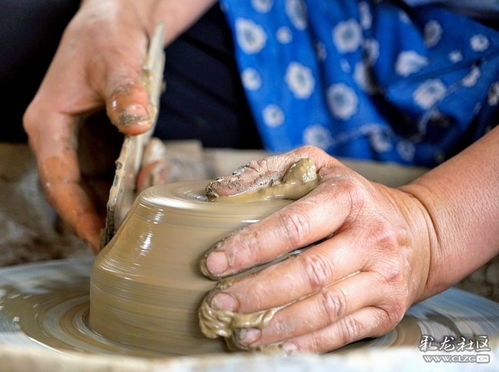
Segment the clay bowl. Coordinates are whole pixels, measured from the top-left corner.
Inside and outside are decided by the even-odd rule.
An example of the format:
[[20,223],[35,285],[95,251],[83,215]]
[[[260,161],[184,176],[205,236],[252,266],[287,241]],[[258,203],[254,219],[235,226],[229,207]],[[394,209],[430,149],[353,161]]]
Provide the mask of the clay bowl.
[[203,297],[216,284],[200,274],[199,263],[203,253],[215,243],[236,230],[255,222],[285,206],[290,201],[280,200],[239,203],[208,202],[203,192],[208,181],[193,181],[151,187],[140,194],[116,235],[96,258],[91,275],[89,324],[92,329],[106,338],[131,346],[173,355],[193,354],[225,351],[223,341],[206,339],[199,331],[197,309]]

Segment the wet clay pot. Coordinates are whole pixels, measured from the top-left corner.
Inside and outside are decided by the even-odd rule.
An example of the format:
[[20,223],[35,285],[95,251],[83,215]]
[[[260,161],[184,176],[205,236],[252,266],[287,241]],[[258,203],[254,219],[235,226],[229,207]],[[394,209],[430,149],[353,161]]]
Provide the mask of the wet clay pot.
[[290,201],[280,200],[234,203],[208,202],[204,194],[207,181],[194,181],[152,187],[140,194],[125,220],[111,241],[96,258],[91,275],[89,324],[92,329],[108,339],[132,346],[173,355],[181,355],[225,351],[224,344],[219,340],[211,340],[204,337],[199,330],[197,310],[203,297],[216,284],[201,274],[199,263],[203,253],[217,242],[233,232],[270,214],[286,205]]

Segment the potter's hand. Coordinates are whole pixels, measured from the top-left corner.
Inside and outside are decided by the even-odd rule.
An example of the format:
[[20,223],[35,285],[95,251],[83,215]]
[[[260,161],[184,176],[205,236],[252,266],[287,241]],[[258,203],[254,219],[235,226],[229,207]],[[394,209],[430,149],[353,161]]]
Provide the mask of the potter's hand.
[[24,125],[37,160],[41,179],[48,199],[65,221],[97,251],[99,243],[99,233],[102,223],[89,196],[85,190],[78,161],[75,132],[81,117],[104,106],[111,121],[123,133],[133,135],[141,133],[150,128],[152,113],[150,99],[141,81],[141,67],[145,57],[147,45],[155,24],[163,20],[167,26],[168,34],[165,44],[191,24],[214,0],[190,0],[179,2],[173,0],[151,1],[115,0],[84,0],[79,11],[67,27],[53,61],[35,97],[24,115]]
[[431,249],[435,241],[432,223],[424,206],[409,193],[368,181],[319,149],[311,147],[303,147],[286,154],[251,163],[236,176],[228,177],[210,186],[219,195],[235,194],[272,179],[279,179],[290,165],[301,158],[309,157],[316,165],[322,183],[306,196],[260,222],[250,226],[228,238],[207,257],[206,268],[215,276],[226,276],[272,260],[298,248],[319,242],[297,255],[235,282],[212,299],[212,307],[240,313],[248,313],[291,304],[277,312],[271,321],[262,329],[245,329],[236,334],[236,343],[252,348],[264,345],[284,342],[284,351],[305,351],[324,352],[363,338],[382,335],[393,328],[402,318],[408,307],[422,296],[428,275]]

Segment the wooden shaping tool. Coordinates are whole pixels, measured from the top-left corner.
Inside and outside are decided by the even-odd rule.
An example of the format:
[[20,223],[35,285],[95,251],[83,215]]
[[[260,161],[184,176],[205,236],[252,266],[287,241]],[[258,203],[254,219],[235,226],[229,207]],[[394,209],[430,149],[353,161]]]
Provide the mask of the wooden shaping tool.
[[153,116],[151,129],[144,133],[136,136],[125,136],[119,156],[116,162],[116,167],[113,184],[110,190],[106,210],[107,208],[105,227],[101,237],[101,247],[105,246],[111,239],[120,225],[135,200],[136,192],[136,177],[140,168],[144,147],[150,138],[154,130],[159,110],[159,100],[161,92],[165,87],[163,84],[163,73],[165,61],[165,57],[163,47],[164,25],[160,23],[155,28],[153,36],[150,40],[147,55],[143,65],[142,74],[143,84],[147,88],[153,109]]

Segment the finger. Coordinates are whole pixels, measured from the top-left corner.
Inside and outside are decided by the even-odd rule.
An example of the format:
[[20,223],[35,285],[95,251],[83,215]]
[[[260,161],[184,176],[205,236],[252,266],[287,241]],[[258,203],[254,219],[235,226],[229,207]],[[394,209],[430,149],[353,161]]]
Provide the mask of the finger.
[[169,162],[165,159],[162,160],[158,160],[148,164],[142,167],[137,177],[136,182],[137,191],[140,192],[145,189],[152,186],[156,185],[167,184],[170,173],[170,166]]
[[112,123],[123,133],[129,135],[135,135],[147,131],[151,126],[155,111],[150,99],[147,88],[149,77],[142,68],[146,54],[148,41],[146,34],[142,32],[130,32],[126,29],[124,34],[113,40],[104,52],[94,57],[91,61],[89,69],[91,73],[89,77],[90,84],[98,94],[104,99],[107,113]]
[[396,325],[391,323],[385,310],[375,307],[365,307],[344,317],[332,324],[320,330],[294,338],[287,340],[282,346],[283,351],[287,353],[304,352],[310,352],[321,353],[333,350],[350,343],[369,337],[378,337],[390,331]]
[[312,146],[304,146],[283,154],[269,157],[265,159],[252,161],[234,171],[232,176],[222,177],[210,183],[207,188],[207,194],[212,197],[233,195],[252,190],[267,185],[272,181],[281,179],[291,165],[301,159],[306,158],[310,158],[315,164],[318,171],[326,165],[338,165],[340,163],[320,149]]
[[145,146],[142,158],[141,168],[137,176],[136,181],[137,191],[140,192],[146,188],[154,185],[165,184],[168,180],[170,165],[166,158],[166,152],[167,152],[165,144],[159,138],[151,138]]
[[167,155],[167,150],[166,146],[163,141],[158,138],[152,137],[145,146],[142,158],[142,166],[146,166],[151,163],[166,159]]
[[[358,246],[353,232],[345,231],[336,236],[306,250],[298,255],[290,257],[286,260],[268,267],[258,273],[243,277],[233,282],[231,286],[223,290],[223,297],[214,296],[212,302],[216,308],[234,311],[241,313],[248,313],[281,306],[291,303],[302,297],[310,295],[338,280],[362,269],[367,262],[366,255],[360,253],[362,248]],[[232,296],[232,303],[238,304],[236,307],[222,308],[231,299],[227,296]]]
[[[324,288],[318,293],[284,308],[277,313],[267,326],[261,330],[256,329],[244,330],[239,336],[239,343],[253,347],[261,345],[270,344],[317,331],[365,307],[373,305],[382,300],[385,294],[383,290],[384,287],[378,276],[372,273],[363,272],[346,278],[328,287]],[[367,288],[377,288],[376,292],[365,289]]]
[[132,70],[124,74],[120,74],[114,73],[114,75],[109,77],[108,85],[105,96],[106,106],[107,113],[112,123],[123,133],[129,135],[134,135],[142,133],[150,129],[153,121],[154,111],[148,92],[144,84],[141,80],[140,71]]
[[96,253],[99,247],[100,237],[100,230],[103,225],[102,219],[98,216],[91,199],[84,190],[81,184],[80,172],[76,150],[75,130],[76,124],[76,119],[70,116],[53,112],[39,111],[35,112],[28,110],[24,118],[25,127],[28,133],[31,146],[37,159],[41,182],[48,200],[62,218],[75,230],[77,234],[88,242]]
[[336,231],[344,223],[351,212],[352,206],[352,199],[350,183],[345,180],[336,181],[332,180],[321,184],[307,195],[259,222],[249,226],[229,237],[215,246],[212,250],[207,253],[201,264],[202,272],[211,277],[219,277],[233,274],[245,269],[270,261],[295,249],[306,246],[328,236]]

